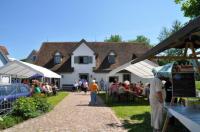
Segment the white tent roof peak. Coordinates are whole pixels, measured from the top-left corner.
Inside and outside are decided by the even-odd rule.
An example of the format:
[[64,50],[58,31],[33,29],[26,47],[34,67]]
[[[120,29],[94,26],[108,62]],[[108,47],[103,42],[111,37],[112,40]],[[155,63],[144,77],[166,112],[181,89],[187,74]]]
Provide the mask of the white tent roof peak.
[[0,69],[0,74],[10,75],[14,75],[20,78],[28,78],[33,76],[37,74],[38,74],[44,77],[51,78],[61,78],[61,76],[54,72],[43,67],[32,64],[29,63],[16,60],[12,61],[8,63],[2,67]]
[[134,64],[131,64],[131,62],[129,62],[113,70],[109,73],[109,76],[111,76],[122,70],[126,70],[142,78],[153,78],[154,74],[153,76],[152,69],[154,68],[158,66],[158,65],[149,60],[145,59],[147,60],[144,60]]

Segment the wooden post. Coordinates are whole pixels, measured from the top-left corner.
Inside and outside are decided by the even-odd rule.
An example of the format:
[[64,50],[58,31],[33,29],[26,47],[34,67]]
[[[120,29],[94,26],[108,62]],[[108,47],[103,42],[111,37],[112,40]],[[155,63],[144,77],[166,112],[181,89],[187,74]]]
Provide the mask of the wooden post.
[[187,42],[184,50],[184,57],[188,56],[187,55],[188,47],[188,45]]
[[[190,45],[190,49],[191,47],[193,57],[197,57],[194,46],[193,47],[193,43],[189,43]],[[196,65],[199,73],[200,73],[200,65],[197,58],[196,60],[195,58]]]
[[[162,132],[166,132],[169,122],[169,112],[167,112],[166,118],[164,124],[162,131]],[[172,97],[171,101],[169,106],[172,106],[174,103],[175,97]]]

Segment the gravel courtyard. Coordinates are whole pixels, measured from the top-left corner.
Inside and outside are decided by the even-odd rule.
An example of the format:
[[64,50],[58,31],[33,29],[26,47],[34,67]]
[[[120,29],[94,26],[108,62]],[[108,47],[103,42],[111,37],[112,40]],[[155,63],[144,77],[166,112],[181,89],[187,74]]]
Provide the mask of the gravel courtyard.
[[121,132],[125,131],[124,129],[119,126],[121,126],[120,122],[115,116],[111,110],[110,108],[104,106],[100,99],[98,99],[98,105],[96,106],[88,106],[88,105],[90,98],[89,92],[88,94],[80,93],[70,93],[67,97],[62,100],[52,111],[44,115],[24,122],[6,130],[3,131],[6,132],[58,132]]

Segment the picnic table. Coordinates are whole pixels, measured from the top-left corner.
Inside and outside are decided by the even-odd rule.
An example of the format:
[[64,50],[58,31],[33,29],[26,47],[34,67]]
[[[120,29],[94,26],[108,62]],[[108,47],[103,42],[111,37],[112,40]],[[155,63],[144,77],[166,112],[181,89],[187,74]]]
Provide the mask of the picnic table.
[[199,132],[200,130],[200,109],[195,109],[191,107],[185,107],[180,105],[176,105],[172,106],[166,105],[165,107],[169,113],[179,120],[182,124],[192,132]]

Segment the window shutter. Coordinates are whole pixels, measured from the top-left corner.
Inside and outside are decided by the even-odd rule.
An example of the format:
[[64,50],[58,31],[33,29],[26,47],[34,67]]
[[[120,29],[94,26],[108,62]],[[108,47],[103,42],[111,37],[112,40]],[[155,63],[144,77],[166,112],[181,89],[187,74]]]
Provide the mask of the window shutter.
[[88,64],[89,62],[89,57],[88,56],[84,56],[83,59],[84,64]]
[[74,56],[74,63],[77,63],[75,64],[79,63],[79,57],[78,56]]
[[93,63],[93,57],[91,56],[89,56],[89,63]]

